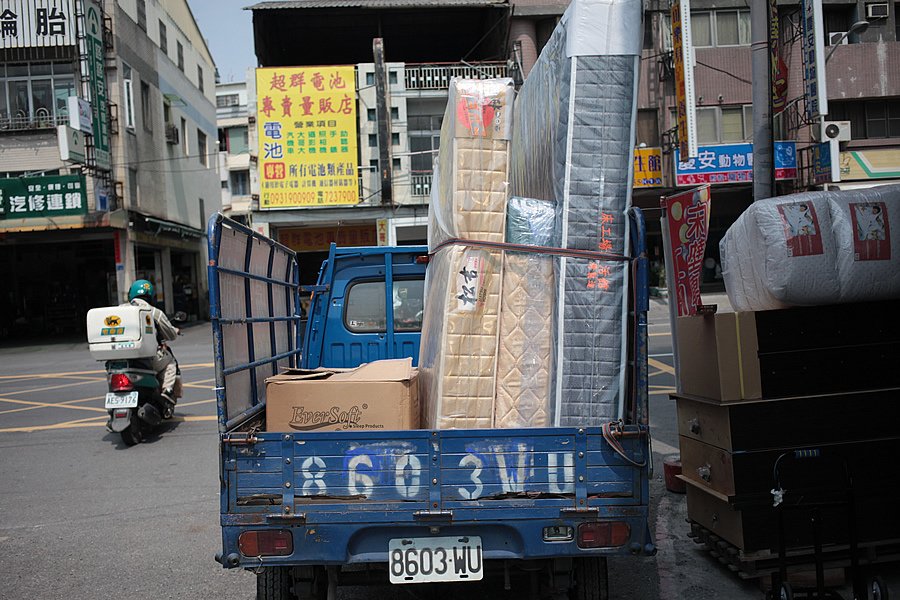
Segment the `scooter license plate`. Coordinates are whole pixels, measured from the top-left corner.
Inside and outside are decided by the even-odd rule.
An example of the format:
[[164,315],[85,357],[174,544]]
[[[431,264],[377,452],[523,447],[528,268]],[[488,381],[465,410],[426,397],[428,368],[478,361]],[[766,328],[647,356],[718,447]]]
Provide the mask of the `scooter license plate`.
[[138,401],[139,393],[136,391],[133,392],[123,393],[106,393],[105,404],[106,409],[125,408],[133,408],[138,406]]
[[389,565],[390,583],[397,584],[455,581],[477,581],[483,579],[483,563],[481,538],[477,536],[460,536],[455,537],[404,538],[390,539],[389,544]]

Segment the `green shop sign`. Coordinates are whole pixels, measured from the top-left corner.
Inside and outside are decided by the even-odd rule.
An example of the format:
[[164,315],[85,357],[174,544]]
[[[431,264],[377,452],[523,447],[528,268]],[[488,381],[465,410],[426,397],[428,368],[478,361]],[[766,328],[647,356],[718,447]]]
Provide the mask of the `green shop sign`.
[[41,218],[74,215],[83,215],[87,213],[87,202],[85,188],[85,178],[80,175],[66,175],[62,176],[0,178],[0,219]]

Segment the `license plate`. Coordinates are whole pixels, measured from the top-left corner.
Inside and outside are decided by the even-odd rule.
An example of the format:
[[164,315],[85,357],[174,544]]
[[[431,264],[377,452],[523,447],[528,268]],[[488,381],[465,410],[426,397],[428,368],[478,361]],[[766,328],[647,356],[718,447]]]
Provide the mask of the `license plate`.
[[404,538],[390,539],[389,544],[389,565],[390,583],[397,584],[455,581],[476,581],[483,579],[482,539],[476,535],[455,537]]
[[105,404],[106,409],[123,408],[133,408],[138,406],[138,399],[139,393],[135,391],[134,392],[124,393],[106,393]]

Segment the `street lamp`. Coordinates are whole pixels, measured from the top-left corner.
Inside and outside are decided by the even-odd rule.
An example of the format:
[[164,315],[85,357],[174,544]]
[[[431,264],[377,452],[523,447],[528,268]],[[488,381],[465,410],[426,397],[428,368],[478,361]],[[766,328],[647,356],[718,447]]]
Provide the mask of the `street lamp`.
[[847,32],[846,32],[834,43],[832,48],[826,56],[825,60],[826,64],[830,59],[840,44],[850,35],[854,33],[861,33],[867,30],[869,26],[869,22],[865,20],[854,22]]

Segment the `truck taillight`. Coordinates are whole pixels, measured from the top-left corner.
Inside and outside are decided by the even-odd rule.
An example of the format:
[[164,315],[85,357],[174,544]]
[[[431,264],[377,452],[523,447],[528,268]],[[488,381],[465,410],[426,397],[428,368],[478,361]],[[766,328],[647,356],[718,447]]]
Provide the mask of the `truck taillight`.
[[129,391],[133,390],[133,383],[127,375],[123,374],[114,374],[110,376],[110,390],[115,392],[120,391]]
[[293,544],[292,535],[289,530],[251,530],[240,533],[238,544],[241,554],[247,557],[268,556],[284,556],[293,554]]
[[618,547],[625,544],[630,537],[630,526],[624,522],[586,522],[579,525],[577,531],[577,545],[581,548]]

